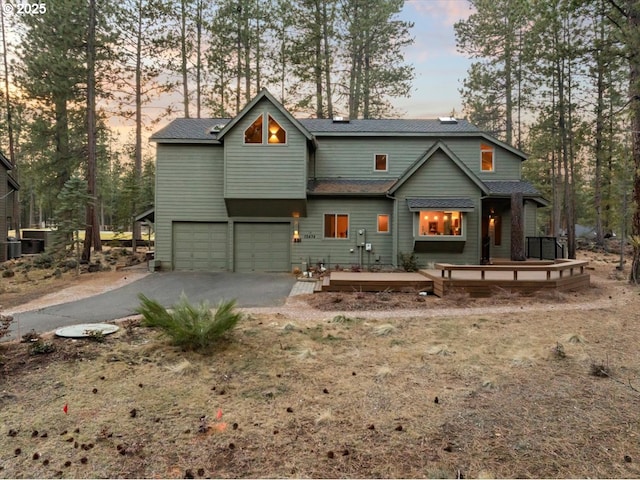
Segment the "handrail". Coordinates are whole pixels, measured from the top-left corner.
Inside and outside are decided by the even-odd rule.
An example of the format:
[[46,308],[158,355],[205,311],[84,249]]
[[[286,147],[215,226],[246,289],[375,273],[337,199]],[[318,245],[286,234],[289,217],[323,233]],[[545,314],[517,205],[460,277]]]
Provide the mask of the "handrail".
[[569,270],[569,276],[574,276],[574,269],[579,269],[580,274],[584,274],[584,269],[588,262],[584,260],[561,260],[554,264],[542,265],[525,265],[511,264],[507,265],[503,264],[499,265],[460,265],[445,263],[435,263],[434,268],[441,271],[441,277],[451,280],[453,271],[480,271],[481,275],[481,280],[485,280],[485,273],[493,271],[513,271],[513,280],[518,280],[518,272],[532,272],[537,271],[542,272],[546,272],[546,279],[551,280],[551,272],[558,272],[561,279],[565,271]]

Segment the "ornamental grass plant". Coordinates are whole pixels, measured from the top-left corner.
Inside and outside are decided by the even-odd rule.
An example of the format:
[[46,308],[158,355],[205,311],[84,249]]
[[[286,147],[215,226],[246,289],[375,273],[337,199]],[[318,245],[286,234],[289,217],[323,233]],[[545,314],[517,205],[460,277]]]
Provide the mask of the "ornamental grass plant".
[[183,292],[178,303],[169,310],[155,300],[150,299],[142,294],[138,295],[142,305],[135,311],[143,316],[143,325],[154,328],[158,328],[168,337],[174,345],[179,346],[187,350],[205,351],[214,345],[227,332],[233,329],[242,318],[243,314],[235,310],[236,300],[221,301],[214,311],[206,300],[195,306],[190,303],[187,297]]

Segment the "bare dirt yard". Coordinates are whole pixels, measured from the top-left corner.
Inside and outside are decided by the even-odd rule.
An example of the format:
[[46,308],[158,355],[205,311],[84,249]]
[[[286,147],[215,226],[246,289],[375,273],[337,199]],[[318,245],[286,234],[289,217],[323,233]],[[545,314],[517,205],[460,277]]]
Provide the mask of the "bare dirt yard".
[[[505,292],[491,299],[470,299],[461,294],[443,299],[406,294],[323,294],[293,299],[280,309],[247,309],[244,321],[210,354],[186,352],[169,345],[156,331],[141,327],[135,319],[120,321],[121,330],[100,342],[43,337],[37,349],[30,343],[0,344],[0,478],[160,477],[165,478],[244,477],[358,477],[499,478],[640,477],[640,289],[631,287],[616,269],[617,255],[582,251],[580,258],[590,259],[591,289],[566,295],[524,298]],[[85,273],[86,285],[98,278]]]

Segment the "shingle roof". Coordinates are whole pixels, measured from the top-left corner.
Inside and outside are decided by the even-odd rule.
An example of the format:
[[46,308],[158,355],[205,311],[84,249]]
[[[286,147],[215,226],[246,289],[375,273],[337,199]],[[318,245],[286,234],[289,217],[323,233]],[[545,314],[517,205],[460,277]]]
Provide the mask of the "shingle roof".
[[150,139],[155,141],[164,140],[214,141],[217,141],[217,133],[212,133],[212,129],[220,130],[220,128],[232,120],[228,118],[196,119],[188,118],[177,118],[160,130],[152,135]]
[[309,194],[314,195],[328,195],[345,194],[356,195],[360,194],[381,195],[385,194],[391,187],[397,179],[381,180],[336,179],[321,179],[319,180],[312,180],[308,181],[307,189]]
[[448,209],[459,210],[473,210],[475,207],[474,202],[468,198],[407,198],[407,204],[410,210],[417,210],[421,209],[438,210]]
[[413,134],[436,133],[480,133],[479,129],[465,120],[459,120],[455,123],[442,123],[436,119],[356,119],[345,122],[336,122],[331,119],[299,119],[300,123],[308,129],[313,135],[328,133],[363,134],[367,133],[386,134]]
[[[436,119],[359,119],[346,122],[335,122],[330,119],[297,119],[311,134],[316,135],[393,135],[403,135],[470,133],[476,134],[481,133],[479,129],[465,120],[458,120],[456,124],[442,123]],[[191,118],[177,118],[151,136],[151,141],[177,141],[182,140],[197,141],[216,141],[217,137],[215,133],[211,133],[212,128],[216,126],[223,126],[234,120],[230,118],[196,119]]]
[[490,195],[498,195],[509,196],[514,193],[521,193],[526,196],[541,196],[541,194],[530,182],[515,180],[513,181],[498,180],[494,181],[484,181],[490,192]]

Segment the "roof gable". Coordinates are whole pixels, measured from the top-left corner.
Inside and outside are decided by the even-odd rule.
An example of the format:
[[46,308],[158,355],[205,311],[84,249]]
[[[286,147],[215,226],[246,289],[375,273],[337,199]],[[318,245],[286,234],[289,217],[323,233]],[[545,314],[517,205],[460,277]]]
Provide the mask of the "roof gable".
[[5,165],[3,166],[7,169],[5,170],[11,170],[13,167],[10,161],[0,152],[0,164]]
[[309,142],[314,142],[314,138],[307,128],[305,127],[289,113],[287,109],[270,94],[265,87],[258,95],[254,97],[252,101],[247,104],[238,115],[229,122],[217,135],[217,139],[220,140],[243,118],[252,111],[252,110],[261,100],[265,99],[271,103],[274,107],[302,133]]
[[431,159],[436,152],[441,151],[450,159],[455,166],[456,166],[485,194],[489,193],[488,188],[442,141],[438,141],[404,172],[398,180],[388,192],[392,195],[426,163]]

